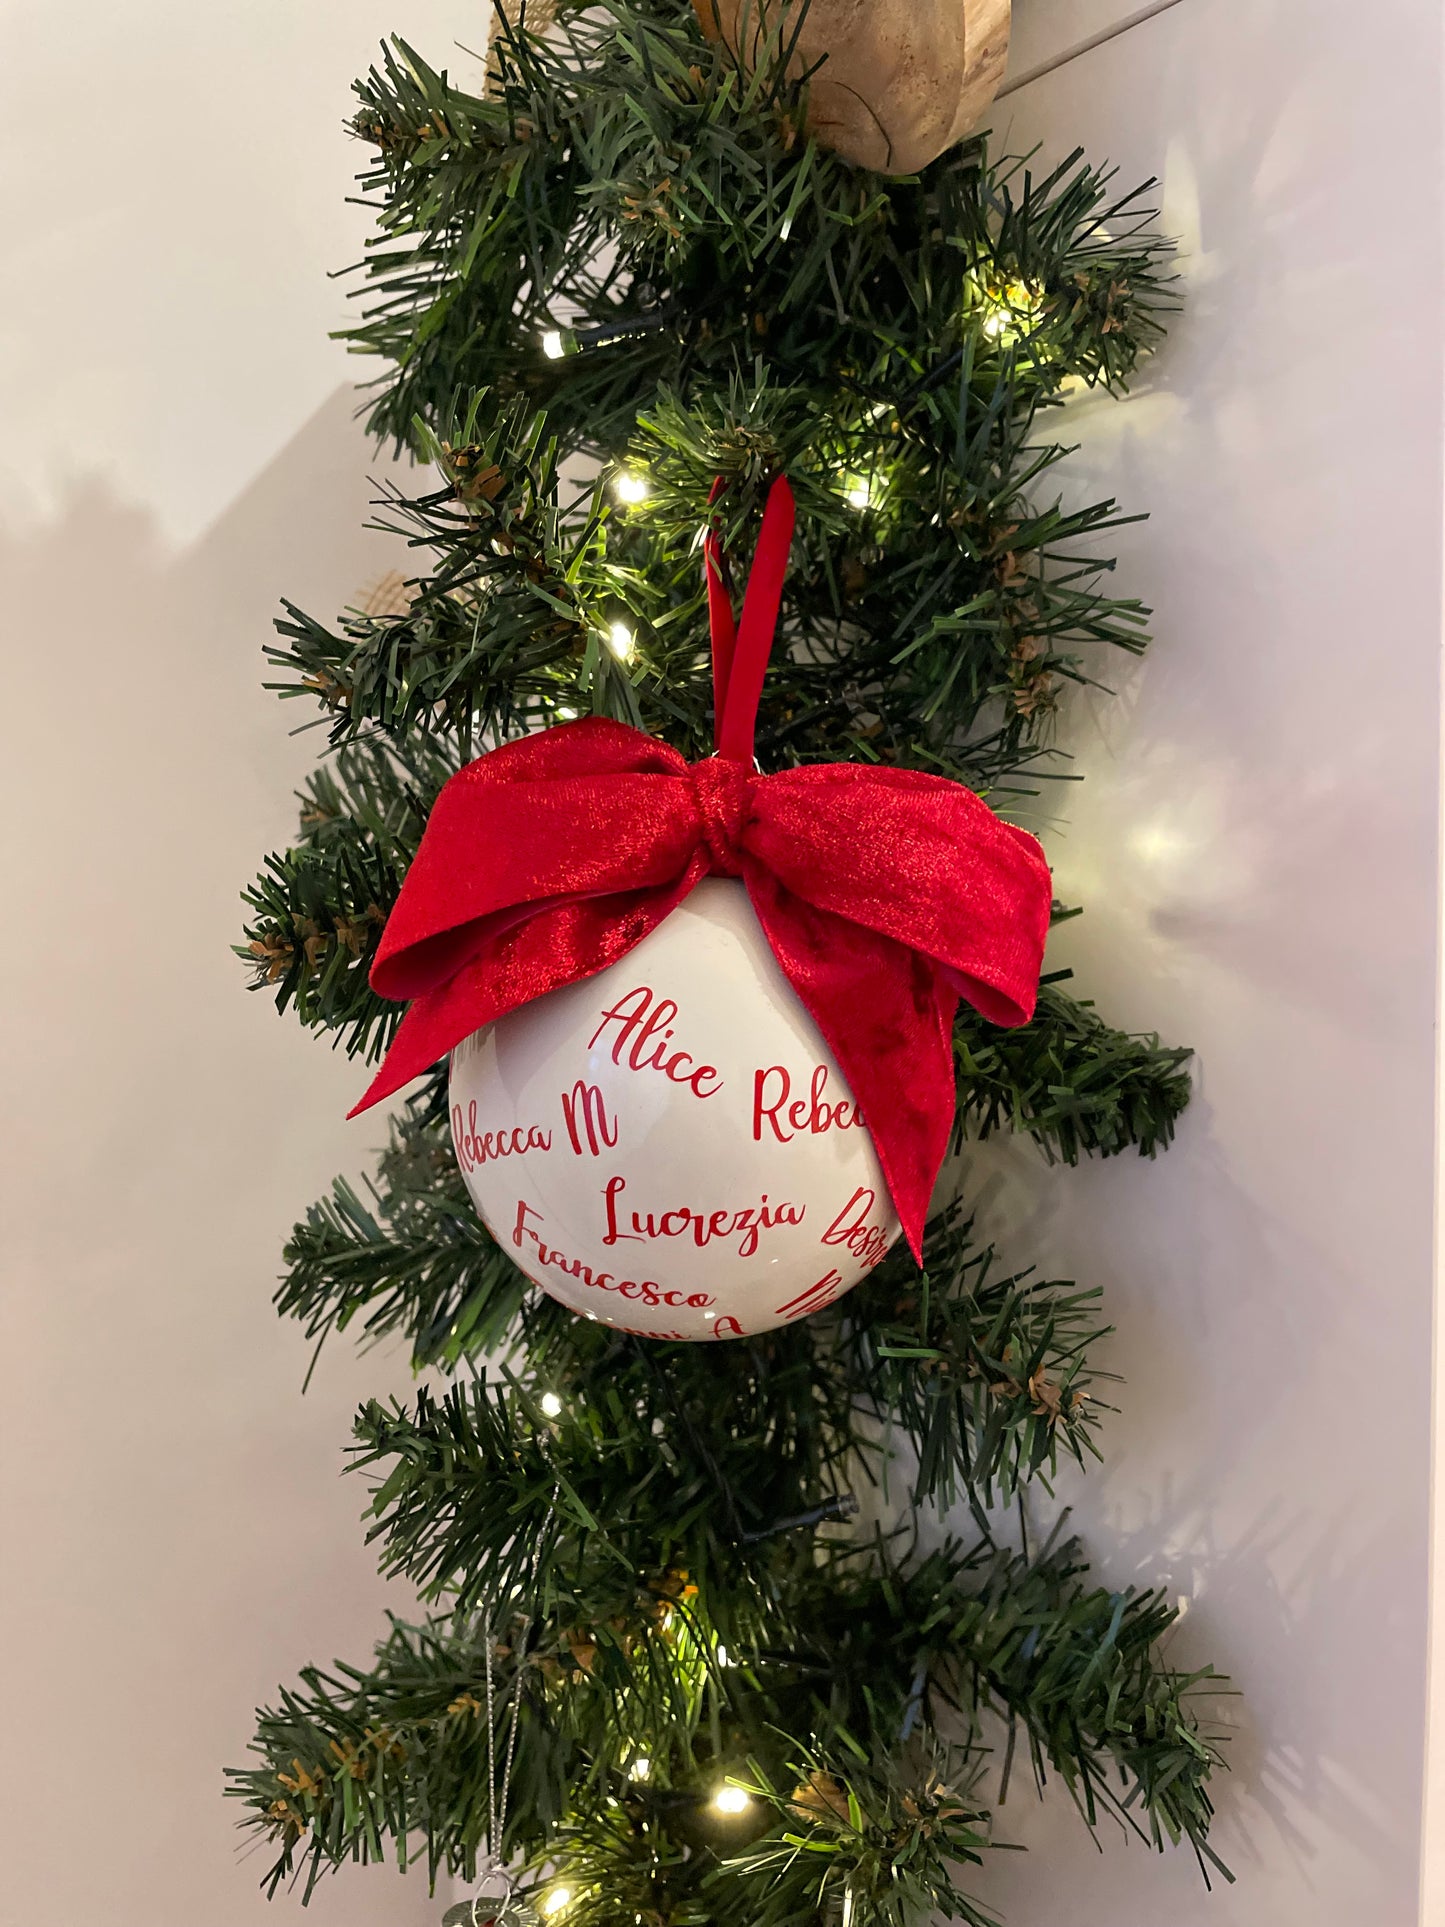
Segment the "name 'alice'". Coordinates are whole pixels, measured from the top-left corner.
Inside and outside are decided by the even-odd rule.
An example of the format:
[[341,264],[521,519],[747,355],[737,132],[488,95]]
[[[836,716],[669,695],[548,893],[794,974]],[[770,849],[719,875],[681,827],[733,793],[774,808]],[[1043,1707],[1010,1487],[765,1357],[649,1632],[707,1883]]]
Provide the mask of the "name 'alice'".
[[613,1063],[637,1071],[651,1069],[659,1071],[671,1082],[689,1087],[699,1099],[709,1098],[722,1089],[723,1079],[715,1066],[698,1063],[692,1054],[680,1048],[671,1048],[678,1005],[668,998],[655,999],[651,986],[641,985],[630,991],[604,1013],[589,1041],[588,1050],[594,1050],[614,1025],[610,1052]]

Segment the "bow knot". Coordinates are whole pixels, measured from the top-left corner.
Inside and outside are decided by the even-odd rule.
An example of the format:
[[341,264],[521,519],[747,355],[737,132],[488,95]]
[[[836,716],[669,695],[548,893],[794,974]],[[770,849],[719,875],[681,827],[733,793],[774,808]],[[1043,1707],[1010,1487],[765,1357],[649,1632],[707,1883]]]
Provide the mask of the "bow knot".
[[721,756],[715,756],[689,766],[689,772],[712,874],[739,878],[743,873],[741,842],[751,814],[753,773],[740,763]]

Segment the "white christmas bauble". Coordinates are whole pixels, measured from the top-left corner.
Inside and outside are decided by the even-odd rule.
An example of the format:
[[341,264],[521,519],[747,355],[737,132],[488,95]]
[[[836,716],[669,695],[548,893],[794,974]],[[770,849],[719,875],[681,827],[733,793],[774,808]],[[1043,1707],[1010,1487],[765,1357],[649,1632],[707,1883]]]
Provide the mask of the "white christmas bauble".
[[536,1001],[475,1033],[451,1053],[450,1104],[454,1145],[472,1200],[494,1237],[527,1276],[572,1310],[616,1328],[661,1340],[745,1337],[795,1321],[833,1302],[880,1262],[899,1229],[872,1140],[831,1053],[770,952],[741,882],[709,877],[619,964]]

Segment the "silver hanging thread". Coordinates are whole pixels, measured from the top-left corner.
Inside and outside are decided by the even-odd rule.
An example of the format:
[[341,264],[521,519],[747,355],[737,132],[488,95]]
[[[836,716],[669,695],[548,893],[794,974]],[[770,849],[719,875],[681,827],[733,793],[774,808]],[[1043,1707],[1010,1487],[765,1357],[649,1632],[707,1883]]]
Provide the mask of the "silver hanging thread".
[[[496,1763],[496,1703],[492,1627],[489,1619],[484,1636],[485,1698],[488,1774],[488,1821],[483,1862],[479,1870],[480,1887],[474,1897],[450,1907],[443,1916],[442,1927],[539,1927],[539,1916],[529,1902],[517,1896],[501,1855],[519,1721],[522,1692],[520,1674],[515,1684],[499,1790]],[[533,1557],[529,1586],[534,1588],[541,1555],[540,1535]]]

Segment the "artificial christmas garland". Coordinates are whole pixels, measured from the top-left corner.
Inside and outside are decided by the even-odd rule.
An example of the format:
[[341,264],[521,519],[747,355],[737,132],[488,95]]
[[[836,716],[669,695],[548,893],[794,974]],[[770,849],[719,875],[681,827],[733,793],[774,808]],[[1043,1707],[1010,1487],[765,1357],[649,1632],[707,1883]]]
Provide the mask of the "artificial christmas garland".
[[[948,835],[988,822],[1015,853],[1045,821],[1062,689],[1099,678],[1104,651],[1143,647],[1145,610],[1104,590],[1112,502],[1066,511],[1049,494],[1051,412],[1074,383],[1121,390],[1170,308],[1167,253],[1129,197],[1075,158],[1041,180],[972,144],[901,180],[863,173],[806,138],[807,90],[781,63],[750,68],[700,31],[691,0],[610,0],[560,13],[545,43],[518,26],[496,43],[494,87],[474,96],[398,45],[358,88],[380,230],[351,343],[384,363],[370,422],[434,466],[388,513],[425,565],[400,595],[333,628],[288,605],[272,655],[284,689],[330,720],[333,752],[306,787],[297,839],[256,881],[243,950],[280,1005],[369,1061],[402,1044],[393,994],[440,998],[530,924],[408,917],[427,887],[439,802],[573,742],[591,758],[651,756],[726,891],[747,862],[754,795],[806,797],[832,764],[868,774],[870,795],[966,796]],[[273,1851],[268,1884],[396,1856],[477,1885],[465,1907],[540,1911],[563,1927],[919,1923],[933,1911],[981,1924],[967,1873],[1002,1838],[994,1723],[1095,1822],[1108,1812],[1158,1846],[1186,1839],[1206,1863],[1216,1747],[1162,1642],[1174,1615],[1161,1596],[1092,1583],[1075,1545],[1031,1530],[1029,1486],[1097,1450],[1098,1291],[1004,1271],[956,1202],[919,1227],[928,1164],[972,1134],[1013,1127],[1061,1159],[1163,1147],[1187,1098],[1183,1050],[1119,1032],[1046,972],[1030,1021],[1028,968],[1003,1012],[962,1004],[947,1041],[947,1105],[899,1205],[922,1254],[876,1244],[847,1296],[804,1283],[800,1316],[722,1345],[671,1344],[578,1316],[536,1289],[473,1212],[467,1184],[527,1156],[529,1123],[488,1121],[487,1010],[472,1001],[396,1066],[424,1073],[365,1192],[344,1181],[295,1228],[277,1303],[309,1333],[404,1334],[416,1359],[451,1371],[451,1390],[359,1414],[354,1463],[377,1478],[370,1512],[384,1567],[420,1588],[430,1616],[393,1626],[368,1664],[311,1670],[259,1719],[255,1763],[232,1782]],[[769,491],[789,477],[798,524],[748,755],[699,780],[720,743],[708,631],[728,557],[758,545]],[[781,1054],[754,1121],[856,1147],[880,1095]],[[967,1531],[936,1546],[858,1525],[859,1493],[883,1463],[918,1511],[964,1503]],[[597,810],[567,821],[567,865],[617,884]],[[618,1048],[650,1065],[666,1023],[615,999]],[[921,960],[916,1015],[943,1021],[924,903],[903,946]],[[803,811],[791,831],[846,868],[848,826]],[[570,1113],[582,1160],[612,1127],[583,1097]],[[710,1060],[678,1038],[660,1065],[697,1076]],[[694,543],[716,521],[718,569],[701,581]],[[902,823],[889,830],[901,876],[918,853]],[[541,883],[481,909],[506,921]]]

